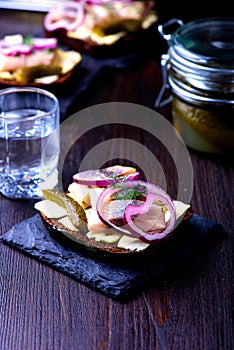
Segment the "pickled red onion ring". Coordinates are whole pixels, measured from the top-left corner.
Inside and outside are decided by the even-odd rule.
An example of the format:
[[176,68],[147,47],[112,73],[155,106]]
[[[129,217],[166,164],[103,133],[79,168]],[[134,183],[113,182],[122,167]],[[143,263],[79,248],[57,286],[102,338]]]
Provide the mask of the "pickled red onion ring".
[[49,49],[53,49],[57,47],[58,43],[56,38],[34,38],[33,41],[33,49],[38,50]]
[[[86,0],[85,2],[89,3],[87,4],[102,5],[111,5],[113,3],[118,3],[116,2],[125,3],[129,3],[135,0]],[[79,0],[76,0],[74,1],[79,2]]]
[[31,54],[33,50],[38,50],[53,49],[57,47],[57,39],[55,38],[34,38],[32,42],[32,44],[20,43],[14,44],[10,44],[3,40],[0,43],[0,53],[1,53],[6,56],[14,56],[19,54],[22,55],[27,55]]
[[[102,221],[108,226],[113,228],[123,234],[129,235],[140,239],[145,242],[149,243],[153,243],[162,239],[168,236],[173,230],[175,226],[176,220],[176,212],[174,204],[170,196],[161,188],[155,185],[141,180],[135,181],[128,181],[124,182],[125,189],[134,188],[140,186],[145,186],[147,192],[146,197],[146,201],[139,205],[134,205],[134,201],[126,206],[123,213],[123,226],[118,226],[111,221],[105,216],[105,212],[103,209],[103,203],[107,203],[111,201],[114,197],[121,189],[112,187],[111,185],[101,193],[98,199],[96,208],[99,216]],[[137,215],[139,215],[147,212],[151,206],[154,201],[159,201],[163,203],[167,208],[170,214],[169,221],[164,229],[160,230],[156,230],[151,232],[146,232],[141,229],[134,224],[133,218]]]
[[0,47],[0,51],[3,55],[8,56],[14,56],[18,54],[27,55],[31,54],[31,53],[33,49],[30,45],[24,44],[16,44],[3,47],[5,46]]
[[132,173],[123,176],[120,172],[113,173],[114,176],[110,176],[107,174],[102,170],[87,170],[73,175],[73,181],[77,183],[82,185],[91,186],[106,187],[113,183],[119,182],[119,180],[123,179],[126,181],[130,181],[138,179],[140,177],[140,173],[136,171]]
[[[140,206],[135,206],[131,204],[126,207],[124,213],[124,222],[127,224],[130,231],[136,237],[148,243],[158,241],[166,237],[170,233],[171,233],[175,225],[176,220],[176,216],[175,209],[174,205],[168,194],[153,194],[151,193],[147,195],[146,201]],[[145,213],[150,209],[152,204],[158,201],[162,202],[166,206],[169,211],[170,215],[169,222],[165,229],[159,232],[158,230],[147,232],[144,231],[137,226],[132,218],[138,215]]]
[[47,13],[44,19],[44,26],[47,31],[50,32],[60,29],[65,29],[68,31],[73,31],[79,26],[83,23],[84,17],[84,8],[82,4],[82,3],[71,1],[64,1],[66,2],[62,3],[55,8],[54,8]]

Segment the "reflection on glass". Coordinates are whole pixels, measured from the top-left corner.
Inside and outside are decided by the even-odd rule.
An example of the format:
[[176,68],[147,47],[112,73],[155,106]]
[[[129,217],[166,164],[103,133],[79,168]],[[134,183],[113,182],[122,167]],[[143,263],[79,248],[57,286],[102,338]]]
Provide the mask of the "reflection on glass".
[[57,4],[57,3],[63,1],[61,0],[44,0],[36,1],[18,0],[0,0],[0,8],[12,9],[23,10],[35,11],[46,12]]

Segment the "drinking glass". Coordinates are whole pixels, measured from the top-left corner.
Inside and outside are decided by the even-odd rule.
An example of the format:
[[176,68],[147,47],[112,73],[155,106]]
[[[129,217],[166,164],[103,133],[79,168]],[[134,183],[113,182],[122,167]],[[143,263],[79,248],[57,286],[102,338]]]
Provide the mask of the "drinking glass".
[[60,146],[59,135],[59,104],[57,99],[51,92],[35,87],[16,87],[0,90],[0,192],[8,198],[42,198],[42,188],[55,188],[58,181],[58,170],[57,170]]

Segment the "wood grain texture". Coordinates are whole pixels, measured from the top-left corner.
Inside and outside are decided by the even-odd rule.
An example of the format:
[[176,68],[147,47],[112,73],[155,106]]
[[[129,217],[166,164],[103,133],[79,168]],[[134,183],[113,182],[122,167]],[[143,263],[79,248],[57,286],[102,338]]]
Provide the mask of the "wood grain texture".
[[[139,350],[230,350],[234,349],[233,330],[233,255],[234,241],[233,228],[234,224],[233,205],[234,192],[233,183],[233,162],[229,159],[212,158],[190,151],[195,178],[192,205],[196,213],[221,223],[228,234],[225,238],[215,244],[202,247],[188,259],[147,286],[132,300],[123,303],[115,301],[52,269],[0,243],[0,350],[7,350]],[[121,101],[137,103],[152,108],[161,85],[161,74],[158,56],[131,71],[121,72],[111,71],[94,82],[87,93],[76,105],[77,111],[102,102]],[[13,201],[0,196],[0,234],[4,233],[15,224],[35,214],[32,201]],[[1,31],[6,33],[19,31],[27,33],[40,29],[42,15],[10,12],[0,10]],[[151,138],[133,128],[127,129],[105,128],[105,137],[101,129],[95,135],[95,142],[99,142],[107,137],[131,137],[144,142],[147,147],[152,147]],[[67,155],[66,161],[71,171],[75,171],[77,154],[81,156],[95,143],[91,137],[83,140]],[[158,154],[165,170],[172,165],[170,156],[164,151]],[[170,120],[170,109],[166,107],[159,112]],[[178,183],[169,173],[171,190]],[[70,179],[64,168],[64,184],[68,183]]]

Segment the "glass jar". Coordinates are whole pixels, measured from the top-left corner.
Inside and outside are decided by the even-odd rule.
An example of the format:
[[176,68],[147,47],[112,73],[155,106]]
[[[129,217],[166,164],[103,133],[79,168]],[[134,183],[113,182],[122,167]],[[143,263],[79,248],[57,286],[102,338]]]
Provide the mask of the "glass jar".
[[[167,54],[162,55],[161,62],[163,77],[163,86],[155,103],[155,107],[160,107],[172,100],[172,113],[173,123],[187,146],[202,152],[217,153],[232,152],[234,149],[234,19],[207,18],[193,21],[185,24],[179,19],[173,19],[158,28],[161,35],[167,40],[169,48]],[[163,98],[167,89],[170,89],[170,97],[165,100]],[[177,28],[170,34],[170,30],[176,26]]]

